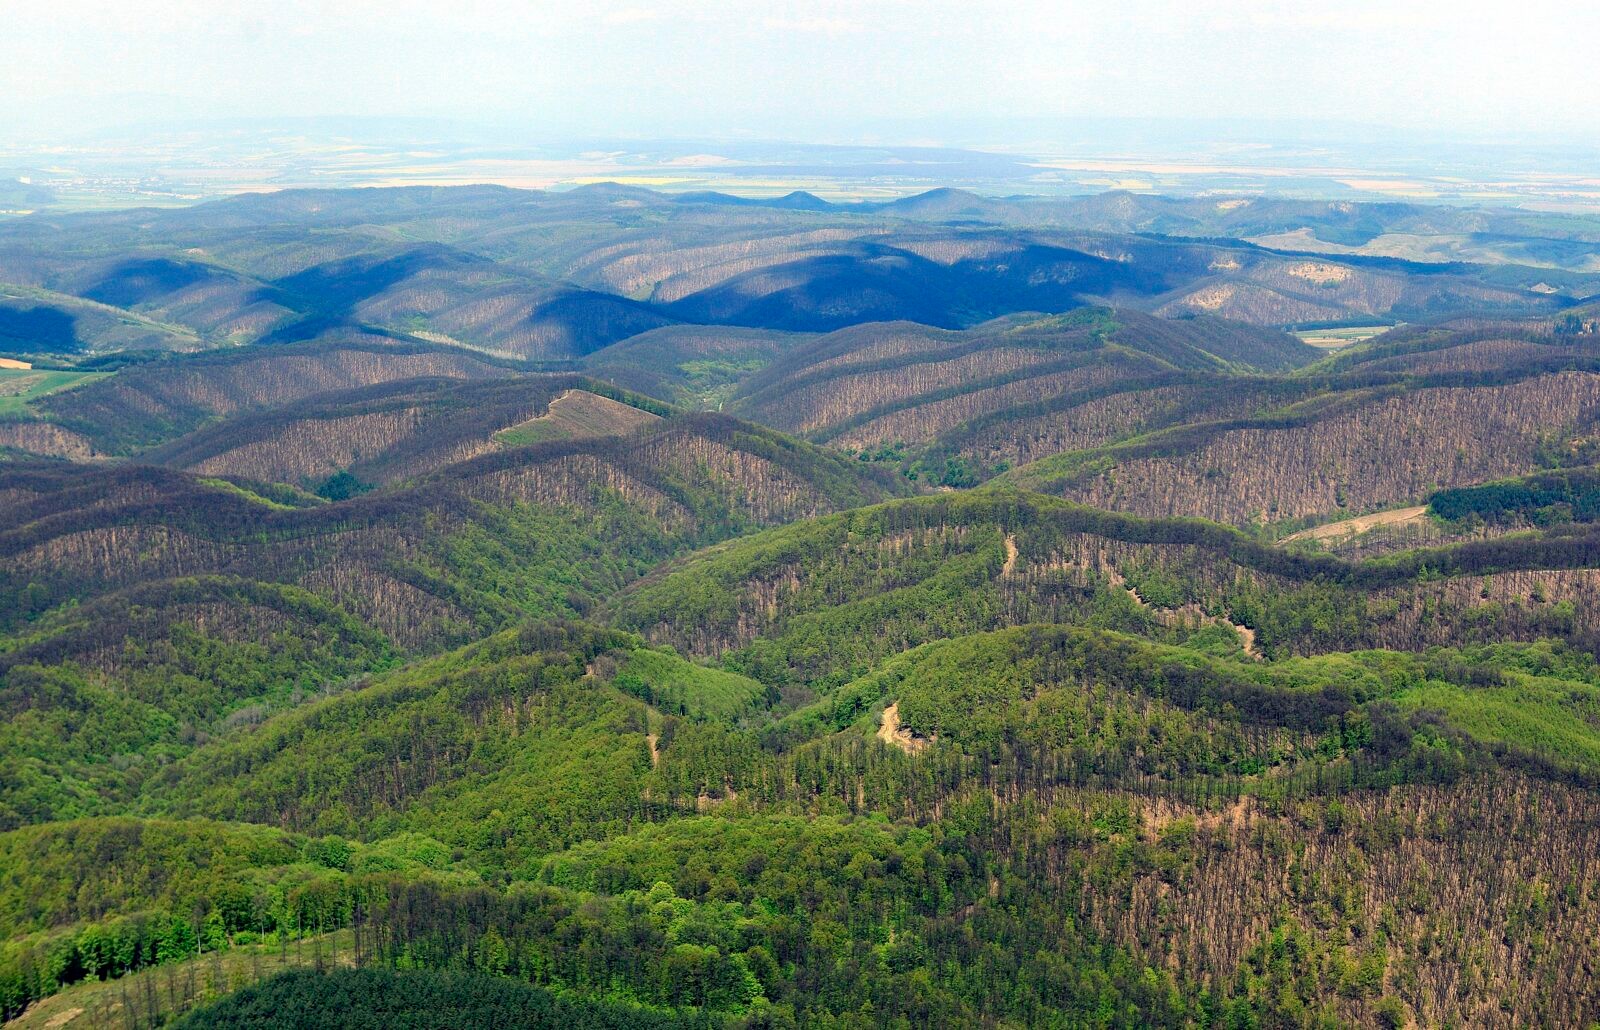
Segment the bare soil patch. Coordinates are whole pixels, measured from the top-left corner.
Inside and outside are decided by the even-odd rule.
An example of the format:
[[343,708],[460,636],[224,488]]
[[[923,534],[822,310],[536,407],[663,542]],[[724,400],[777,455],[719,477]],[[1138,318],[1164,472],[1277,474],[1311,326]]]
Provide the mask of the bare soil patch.
[[1319,540],[1338,539],[1356,535],[1381,526],[1398,525],[1420,520],[1427,512],[1427,506],[1417,506],[1371,514],[1318,526],[1292,534],[1282,539],[1285,543],[1300,540]]
[[878,739],[889,745],[898,747],[909,753],[915,753],[925,748],[930,741],[914,734],[911,730],[900,725],[898,714],[898,701],[891,704],[885,709],[877,735]]
[[1018,550],[1013,535],[1007,534],[1004,539],[1006,558],[1001,571],[1001,577],[1010,577],[1014,572],[1018,556]]

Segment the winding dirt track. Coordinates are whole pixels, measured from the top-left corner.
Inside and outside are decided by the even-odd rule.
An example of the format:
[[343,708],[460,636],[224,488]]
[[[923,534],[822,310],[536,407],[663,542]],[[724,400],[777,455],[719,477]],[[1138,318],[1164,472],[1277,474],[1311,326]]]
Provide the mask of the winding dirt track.
[[913,754],[925,748],[929,742],[914,735],[911,730],[900,727],[898,715],[898,702],[890,704],[884,711],[877,735],[878,739],[889,745],[898,747]]

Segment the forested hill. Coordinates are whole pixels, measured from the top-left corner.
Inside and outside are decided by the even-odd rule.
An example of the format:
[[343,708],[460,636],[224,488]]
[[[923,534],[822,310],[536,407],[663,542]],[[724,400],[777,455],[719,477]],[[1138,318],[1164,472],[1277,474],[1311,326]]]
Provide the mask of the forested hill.
[[[1600,1013],[1600,334],[1580,217],[1241,198],[997,198],[946,190],[881,203],[667,193],[605,183],[557,193],[481,187],[275,193],[164,211],[28,217],[0,224],[0,397],[0,1013],[15,1026],[1066,1027],[1590,1026]],[[1382,257],[1403,236],[1429,260]],[[1462,226],[1529,233],[1514,247]]]
[[1167,320],[1131,313],[1089,308],[1067,316],[1042,319],[1009,319],[961,332],[940,331],[912,323],[859,326],[823,336],[795,348],[740,386],[734,401],[735,408],[771,425],[850,443],[919,440],[982,414],[1044,403],[1079,389],[1125,380],[1160,381],[1166,373],[1175,381],[1202,371],[1283,371],[1312,362],[1319,353],[1288,334],[1205,318]]

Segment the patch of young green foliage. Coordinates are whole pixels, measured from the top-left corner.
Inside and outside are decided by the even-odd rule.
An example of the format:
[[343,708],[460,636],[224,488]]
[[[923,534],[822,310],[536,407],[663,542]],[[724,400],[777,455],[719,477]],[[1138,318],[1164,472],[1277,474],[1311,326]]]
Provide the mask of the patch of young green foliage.
[[[1086,1022],[1104,1004],[1164,1024],[1200,1011],[1182,996],[1169,974],[1148,969],[1071,927],[1045,928],[1043,910],[1015,913],[990,899],[991,859],[971,847],[989,828],[983,805],[954,806],[945,819],[923,830],[874,819],[793,816],[685,819],[572,849],[549,859],[533,885],[515,887],[503,897],[477,892],[408,891],[378,919],[387,928],[390,914],[410,913],[398,954],[451,968],[488,968],[540,985],[579,992],[610,984],[610,996],[653,1005],[685,1005],[734,1017],[743,1025],[972,1025],[982,1013],[1026,1023],[1043,1019],[1069,1024]],[[1049,960],[1032,950],[994,947],[994,941],[1048,941]]]
[[1115,633],[1057,626],[1027,626],[930,643],[890,659],[873,672],[761,729],[768,747],[791,747],[847,729],[873,731],[885,703],[895,702],[900,726],[919,741],[971,756],[1027,755],[1068,782],[1138,775],[1171,784],[1213,782],[1227,789],[1270,793],[1313,778],[1345,776],[1354,761],[1365,780],[1452,775],[1452,769],[1497,758],[1588,782],[1600,777],[1600,693],[1592,658],[1544,643],[1408,653],[1377,651],[1324,655],[1269,663],[1229,658]]
[[1475,518],[1493,524],[1530,524],[1544,526],[1570,522],[1588,523],[1600,518],[1600,469],[1573,469],[1541,473],[1526,477],[1436,491],[1429,499],[1429,512],[1440,518],[1457,521]]
[[[388,640],[341,609],[299,588],[209,577],[160,583],[86,606],[62,609],[0,659],[0,783],[0,830],[36,822],[112,812],[128,802],[146,776],[206,741],[397,659]],[[254,628],[244,635],[228,632],[228,625]]]
[[364,968],[331,971],[291,970],[234,993],[210,1005],[192,1011],[176,1024],[182,1030],[260,1030],[281,1025],[285,1013],[293,1013],[295,1026],[308,1030],[434,1030],[446,1018],[452,1030],[499,1030],[513,1026],[541,1030],[712,1030],[726,1025],[724,1020],[708,1014],[657,1010],[629,1004],[571,997],[490,974],[416,969]]
[[[647,652],[638,637],[580,625],[528,626],[378,678],[368,686],[301,707],[203,749],[165,769],[145,791],[148,810],[269,821],[307,832],[379,837],[404,832],[420,832],[463,850],[484,870],[521,870],[545,852],[581,840],[622,832],[654,810],[646,796],[652,762],[646,738],[651,716],[640,695],[676,700],[692,713],[745,711],[762,695],[758,684],[732,674],[693,666],[672,654]],[[616,670],[619,682],[604,682],[605,668]]]
[[307,838],[266,827],[193,820],[143,820],[120,817],[44,824],[0,834],[0,867],[9,871],[0,884],[0,1012],[13,1016],[30,1002],[81,980],[114,978],[144,967],[172,963],[271,936],[282,939],[348,924],[357,905],[384,895],[394,878],[428,877],[460,887],[478,882],[476,875],[453,868],[442,844],[413,835],[365,846],[336,837]]
[[645,572],[675,544],[663,526],[613,492],[599,491],[588,511],[523,504],[476,506],[473,520],[439,536],[427,553],[413,560],[411,569],[466,611],[477,613],[468,636],[475,638],[527,619],[569,618],[587,613],[596,597],[606,596]]
[[611,685],[626,693],[640,698],[661,712],[674,715],[731,721],[752,713],[761,702],[767,699],[767,691],[759,682],[739,674],[690,662],[668,650],[654,650],[639,648],[627,653],[610,679]]
[[200,484],[218,489],[230,491],[245,499],[271,509],[280,511],[291,510],[306,506],[302,504],[287,504],[275,498],[256,491],[230,480],[211,477],[198,479]]

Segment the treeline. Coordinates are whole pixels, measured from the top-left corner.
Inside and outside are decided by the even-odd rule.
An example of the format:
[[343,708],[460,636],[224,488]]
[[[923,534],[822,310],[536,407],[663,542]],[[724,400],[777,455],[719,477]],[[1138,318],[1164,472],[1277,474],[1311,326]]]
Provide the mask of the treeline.
[[187,1014],[176,1026],[193,1030],[265,1028],[281,1026],[286,1013],[293,1013],[294,1025],[305,1030],[431,1030],[446,1020],[453,1030],[499,1030],[512,1026],[541,1030],[669,1030],[725,1027],[726,1020],[709,1014],[652,1010],[635,1005],[569,997],[493,975],[372,967],[346,970],[299,970],[283,973]]

